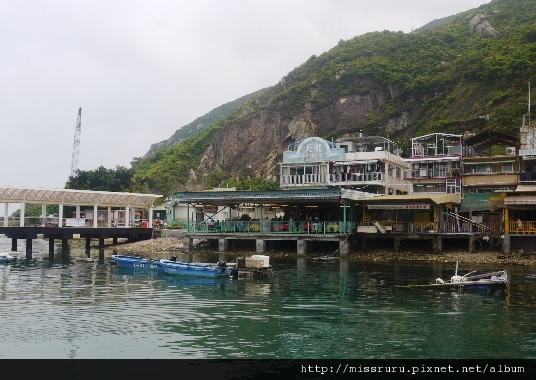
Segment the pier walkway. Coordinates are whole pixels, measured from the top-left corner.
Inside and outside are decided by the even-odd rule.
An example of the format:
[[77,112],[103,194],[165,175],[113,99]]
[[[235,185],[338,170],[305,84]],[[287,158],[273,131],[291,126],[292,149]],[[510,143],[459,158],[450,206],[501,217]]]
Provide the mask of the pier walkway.
[[[152,214],[155,200],[161,197],[161,195],[150,194],[63,189],[54,189],[8,186],[0,186],[0,203],[4,203],[4,213],[0,220],[0,233],[12,239],[12,250],[17,251],[17,239],[24,239],[26,243],[26,258],[32,258],[32,240],[42,236],[49,239],[49,254],[53,254],[55,238],[61,240],[65,251],[69,240],[79,236],[86,239],[86,248],[89,248],[91,239],[99,239],[99,247],[104,247],[104,239],[112,238],[115,244],[119,238],[134,240],[150,239],[153,233],[152,224]],[[41,205],[41,216],[25,216],[26,205]],[[9,205],[15,203],[20,205],[20,217],[8,216]],[[58,214],[47,215],[46,205],[58,205]]]

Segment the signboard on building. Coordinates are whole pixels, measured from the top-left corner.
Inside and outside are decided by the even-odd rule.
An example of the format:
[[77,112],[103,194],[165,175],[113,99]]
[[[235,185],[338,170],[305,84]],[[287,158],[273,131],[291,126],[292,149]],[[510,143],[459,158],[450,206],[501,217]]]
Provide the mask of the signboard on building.
[[385,209],[396,210],[394,209],[401,210],[429,210],[431,205],[427,204],[368,204],[366,207],[369,209]]
[[519,156],[536,156],[536,149],[520,149],[519,152]]
[[292,162],[309,162],[330,161],[343,160],[345,152],[343,148],[330,148],[330,147],[327,141],[318,137],[311,137],[304,140],[300,143],[295,151],[285,151],[283,155],[283,162],[287,163]]

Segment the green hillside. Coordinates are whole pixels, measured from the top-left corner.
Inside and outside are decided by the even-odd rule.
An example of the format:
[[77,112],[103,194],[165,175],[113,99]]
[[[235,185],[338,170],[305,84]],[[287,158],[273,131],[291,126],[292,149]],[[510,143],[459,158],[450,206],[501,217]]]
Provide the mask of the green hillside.
[[[206,114],[196,119],[192,122],[180,128],[168,139],[158,143],[152,144],[148,152],[144,156],[145,158],[154,155],[157,150],[163,148],[172,146],[179,143],[183,140],[194,135],[203,129],[211,126],[221,119],[224,118],[234,111],[242,104],[248,101],[257,95],[265,91],[265,89],[261,89],[251,94],[246,95],[218,107],[212,110]],[[134,159],[139,161],[139,158]]]
[[[527,82],[535,82],[536,42],[536,0],[495,0],[478,8],[444,19],[440,25],[423,31],[407,34],[389,31],[369,33],[344,41],[322,55],[312,57],[285,77],[285,84],[276,84],[239,107],[227,116],[176,145],[160,149],[150,156],[133,163],[133,190],[164,194],[179,190],[202,189],[242,178],[265,178],[274,174],[277,161],[273,163],[271,172],[261,172],[253,154],[245,143],[240,151],[229,149],[227,157],[219,157],[218,161],[201,163],[201,157],[211,157],[210,149],[230,131],[244,131],[244,136],[259,125],[268,128],[269,124],[259,124],[259,120],[278,120],[282,128],[307,110],[307,116],[315,125],[314,135],[329,138],[362,130],[369,135],[388,135],[402,144],[412,137],[433,132],[459,133],[490,128],[516,135],[523,117],[527,110]],[[349,115],[334,112],[335,106],[346,97],[363,95],[373,93],[383,94],[372,112],[366,114],[366,121],[358,122]],[[494,37],[470,32],[469,23],[476,14],[483,14],[498,34]],[[268,140],[265,148],[277,152],[284,151],[290,141],[284,135]],[[393,124],[393,120],[399,120],[404,114],[408,122],[404,124]]]

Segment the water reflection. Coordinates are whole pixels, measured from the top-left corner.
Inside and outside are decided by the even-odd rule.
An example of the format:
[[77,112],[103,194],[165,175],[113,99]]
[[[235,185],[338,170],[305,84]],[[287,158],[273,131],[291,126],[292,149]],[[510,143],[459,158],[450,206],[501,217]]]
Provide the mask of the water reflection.
[[[504,293],[492,295],[440,290],[400,288],[396,285],[431,283],[437,277],[451,277],[455,264],[414,262],[364,263],[341,259],[320,261],[307,258],[271,259],[274,270],[271,280],[192,278],[168,275],[154,271],[121,268],[110,263],[110,252],[105,251],[103,261],[97,248],[91,250],[92,261],[78,260],[85,256],[84,246],[80,250],[72,249],[67,257],[57,254],[49,261],[46,243],[43,253],[35,252],[31,260],[22,259],[10,264],[0,265],[0,316],[11,328],[0,331],[0,357],[7,358],[285,358],[531,358],[536,357],[535,330],[532,317],[536,303],[536,282],[525,280],[524,275],[535,271],[524,267],[506,267],[512,283]],[[228,259],[222,253],[182,254],[178,260],[213,262]],[[463,265],[461,271],[503,269]]]

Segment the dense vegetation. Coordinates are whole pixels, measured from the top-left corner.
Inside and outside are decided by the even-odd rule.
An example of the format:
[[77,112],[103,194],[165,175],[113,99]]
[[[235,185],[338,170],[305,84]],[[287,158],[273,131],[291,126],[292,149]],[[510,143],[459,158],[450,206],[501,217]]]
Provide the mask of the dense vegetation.
[[86,171],[78,169],[74,176],[70,176],[64,188],[69,189],[122,192],[132,192],[132,183],[133,169],[117,165],[115,169],[108,169],[102,166],[101,166],[95,170],[88,170]]
[[[351,124],[344,126],[346,133],[364,129],[368,135],[385,135],[387,122],[406,112],[416,116],[410,126],[397,129],[389,136],[404,145],[409,138],[427,133],[440,132],[459,133],[463,131],[488,128],[516,135],[527,108],[527,82],[534,82],[536,55],[536,2],[532,0],[495,0],[474,10],[441,20],[441,25],[411,34],[389,31],[370,33],[345,41],[320,56],[314,56],[286,76],[286,86],[275,85],[244,103],[234,105],[233,111],[175,145],[156,150],[146,157],[133,161],[131,191],[165,194],[181,190],[198,190],[235,184],[240,189],[272,188],[275,184],[263,179],[233,178],[227,169],[206,173],[199,173],[200,160],[216,134],[232,125],[246,125],[253,112],[279,113],[282,119],[289,120],[302,112],[306,103],[310,106],[311,113],[328,108],[345,96],[366,93],[376,89],[393,94],[380,104],[379,111],[370,115],[365,125]],[[475,14],[483,14],[500,34],[497,38],[470,33],[469,22]],[[318,131],[317,135],[324,138],[333,137],[333,131]]]

